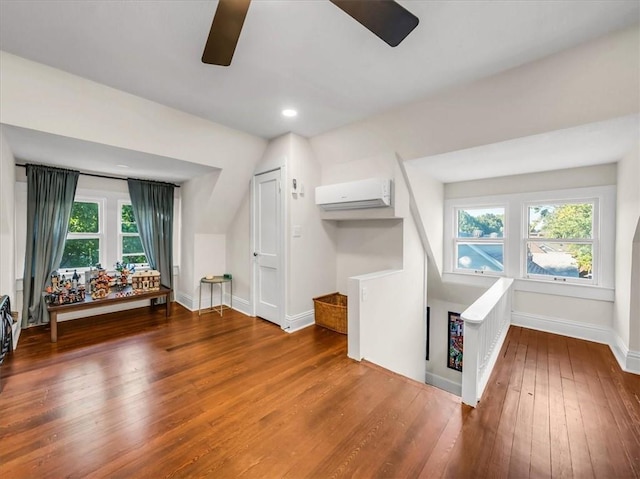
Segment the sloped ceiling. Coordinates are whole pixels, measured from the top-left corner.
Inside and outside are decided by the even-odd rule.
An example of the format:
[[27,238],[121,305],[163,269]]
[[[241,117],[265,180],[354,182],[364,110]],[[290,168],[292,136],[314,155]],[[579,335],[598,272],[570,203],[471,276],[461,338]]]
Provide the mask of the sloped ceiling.
[[[232,64],[229,68],[201,64],[200,58],[217,2],[209,0],[118,1],[32,0],[0,2],[0,49],[267,139],[290,131],[308,137],[426,97],[442,89],[482,78],[551,54],[639,21],[640,3],[635,0],[602,0],[454,1],[416,0],[399,2],[420,18],[420,24],[401,45],[392,49],[328,1],[254,0],[250,7]],[[298,108],[299,117],[285,120],[279,113],[284,106]]]

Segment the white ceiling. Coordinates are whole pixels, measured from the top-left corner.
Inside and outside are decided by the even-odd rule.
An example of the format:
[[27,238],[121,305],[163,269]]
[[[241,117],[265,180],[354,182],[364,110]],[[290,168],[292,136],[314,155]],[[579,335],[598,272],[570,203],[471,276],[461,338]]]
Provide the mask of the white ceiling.
[[[542,57],[637,22],[640,18],[640,3],[636,0],[419,1],[400,1],[421,20],[416,30],[399,46],[392,49],[326,0],[253,0],[231,68],[204,65],[199,61],[217,3],[213,0],[174,1],[50,0],[11,1],[0,0],[0,49],[265,138],[271,138],[290,131],[309,137],[380,112],[416,101],[445,88],[485,77]],[[451,182],[616,161],[638,138],[638,116],[415,160],[443,182]],[[201,165],[4,125],[2,131],[19,161],[50,164],[116,176],[142,177],[179,183],[214,169]],[[301,112],[296,119],[280,117],[282,107],[295,107]],[[484,168],[471,168],[480,157]]]
[[[412,0],[399,2],[420,18],[420,24],[399,47],[391,48],[326,0],[253,0],[230,68],[202,64],[200,58],[217,4],[214,0],[111,1],[43,0],[16,1],[0,0],[0,49],[265,138],[271,138],[290,131],[309,137],[388,109],[413,102],[452,85],[469,82],[542,57],[634,23],[640,18],[640,2],[634,0],[431,1]],[[280,117],[282,107],[296,107],[300,113],[294,120]]]
[[625,154],[630,151],[640,138],[640,115],[628,116],[498,143],[407,161],[406,163],[417,166],[444,183],[448,183],[529,173],[548,171],[616,162]]

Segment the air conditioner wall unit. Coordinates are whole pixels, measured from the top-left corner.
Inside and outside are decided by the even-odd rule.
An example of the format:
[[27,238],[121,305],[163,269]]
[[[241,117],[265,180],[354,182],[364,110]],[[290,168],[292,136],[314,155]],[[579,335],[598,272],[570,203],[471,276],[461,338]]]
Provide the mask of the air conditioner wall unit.
[[392,181],[389,179],[383,179],[374,178],[362,180],[316,187],[315,194],[315,200],[317,205],[321,206],[324,210],[329,211],[370,208],[387,207],[391,206],[391,195]]

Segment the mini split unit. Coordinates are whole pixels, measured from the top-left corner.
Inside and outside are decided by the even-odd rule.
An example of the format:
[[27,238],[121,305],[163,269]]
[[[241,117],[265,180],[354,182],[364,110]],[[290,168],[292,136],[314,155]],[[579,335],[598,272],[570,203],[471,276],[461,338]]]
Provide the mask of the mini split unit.
[[391,206],[391,193],[392,181],[389,179],[379,179],[375,178],[363,180],[317,187],[315,191],[315,202],[325,210],[329,211],[355,209],[386,207]]

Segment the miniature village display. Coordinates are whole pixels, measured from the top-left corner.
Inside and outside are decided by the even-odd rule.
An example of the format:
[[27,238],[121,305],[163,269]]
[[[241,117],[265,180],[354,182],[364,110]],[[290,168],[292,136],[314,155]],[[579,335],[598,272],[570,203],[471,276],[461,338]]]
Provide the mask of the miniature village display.
[[160,288],[160,275],[159,271],[153,270],[148,270],[147,271],[143,271],[135,272],[131,277],[133,291],[158,291]]
[[135,265],[127,263],[121,262],[117,262],[115,268],[118,273],[119,277],[116,278],[116,285],[120,291],[124,289],[129,283],[129,276],[135,272]]
[[[111,275],[98,264],[85,272],[84,284],[80,283],[81,276],[75,271],[70,279],[55,272],[51,276],[51,285],[46,288],[45,295],[45,301],[49,304],[55,304],[59,305],[75,303],[84,301],[88,293],[94,301],[108,297],[114,287],[114,297],[119,298],[137,295],[149,291],[158,291],[160,287],[160,272],[153,270],[135,272],[134,264],[127,264],[123,262],[118,262],[115,267],[116,271]],[[131,280],[131,288],[128,287]]]
[[112,279],[107,273],[105,269],[99,269],[96,276],[91,278],[91,295],[92,299],[101,299],[107,297],[110,291],[110,284]]
[[86,292],[85,285],[77,283],[80,277],[75,270],[72,279],[67,279],[63,274],[61,278],[56,271],[51,276],[51,285],[46,287],[45,294],[45,301],[49,304],[70,304],[85,301]]

